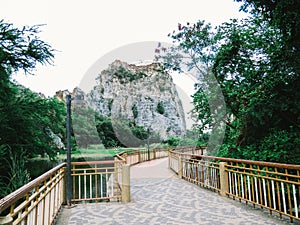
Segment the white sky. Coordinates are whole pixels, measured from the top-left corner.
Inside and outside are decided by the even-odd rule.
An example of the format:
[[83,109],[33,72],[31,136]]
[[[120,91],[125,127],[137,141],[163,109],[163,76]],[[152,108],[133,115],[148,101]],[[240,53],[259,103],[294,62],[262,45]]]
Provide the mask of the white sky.
[[0,18],[19,27],[26,25],[47,24],[42,28],[41,39],[47,42],[58,51],[55,54],[54,66],[38,67],[35,72],[36,76],[24,76],[19,74],[15,77],[22,84],[37,92],[41,92],[48,96],[53,96],[57,90],[72,89],[78,85],[86,72],[96,60],[111,51],[124,45],[136,42],[150,41],[171,42],[167,34],[176,29],[178,23],[195,22],[200,19],[218,25],[232,18],[241,17],[245,14],[238,12],[240,4],[229,0],[154,0],[148,1],[140,0],[46,0],[9,0],[1,2]]

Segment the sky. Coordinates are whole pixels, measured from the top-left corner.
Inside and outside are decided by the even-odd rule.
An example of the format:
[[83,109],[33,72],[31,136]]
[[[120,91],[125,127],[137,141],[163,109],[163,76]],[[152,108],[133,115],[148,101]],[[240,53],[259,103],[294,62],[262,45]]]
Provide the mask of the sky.
[[11,0],[1,2],[0,16],[5,22],[9,22],[20,28],[25,25],[45,24],[41,29],[40,38],[56,49],[53,66],[38,66],[34,72],[34,76],[18,73],[13,76],[18,82],[34,91],[43,93],[47,96],[53,96],[57,90],[72,89],[80,84],[83,78],[92,65],[107,54],[123,46],[141,42],[153,41],[171,43],[171,39],[167,35],[177,28],[178,23],[195,22],[199,20],[204,20],[215,26],[227,21],[231,18],[241,18],[245,16],[239,9],[240,4],[230,0],[149,0],[81,0]]

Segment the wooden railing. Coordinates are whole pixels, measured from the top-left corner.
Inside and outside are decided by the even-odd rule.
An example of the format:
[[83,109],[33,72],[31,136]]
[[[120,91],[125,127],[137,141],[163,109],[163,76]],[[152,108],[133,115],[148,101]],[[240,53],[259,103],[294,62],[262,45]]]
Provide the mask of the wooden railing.
[[64,183],[65,167],[65,163],[63,163],[37,178],[19,189],[0,200],[0,211],[1,215],[7,215],[0,218],[0,224],[26,224],[30,225],[41,224],[52,224],[64,201]]
[[300,221],[299,213],[300,197],[300,165],[293,165],[274,163],[226,158],[215,157],[191,154],[182,153],[175,151],[170,151],[169,160],[169,167],[182,178],[206,188],[219,192],[221,195],[249,203],[259,207],[268,209],[270,213],[275,212],[279,213],[280,217],[285,216],[289,217],[292,223],[294,219]]

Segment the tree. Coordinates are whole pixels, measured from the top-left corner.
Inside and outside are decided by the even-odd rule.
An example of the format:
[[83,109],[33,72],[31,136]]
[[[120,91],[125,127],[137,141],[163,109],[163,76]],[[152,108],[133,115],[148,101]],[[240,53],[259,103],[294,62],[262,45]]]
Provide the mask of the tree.
[[13,27],[13,24],[4,22],[4,20],[0,20],[0,75],[1,83],[0,81],[1,99],[2,101],[6,99],[6,97],[10,95],[10,88],[7,86],[10,82],[11,74],[20,70],[22,70],[26,73],[31,74],[33,70],[39,62],[41,65],[51,64],[54,56],[54,50],[46,43],[39,39],[37,35],[40,31],[40,26],[33,26],[31,27],[25,26],[21,29]]
[[224,123],[227,123],[224,98],[218,83],[212,71],[213,61],[215,57],[218,42],[216,34],[214,33],[210,24],[206,24],[205,21],[199,21],[193,24],[187,23],[186,25],[178,24],[178,30],[169,35],[173,40],[175,46],[166,51],[163,46],[155,51],[159,53],[158,60],[162,60],[164,67],[168,69],[176,70],[180,72],[189,72],[195,76],[200,82],[196,85],[198,91],[194,97],[194,102],[195,108],[193,112],[194,114],[198,114],[198,120],[202,122],[198,124],[199,132],[202,134],[208,129],[212,130],[209,144],[207,147],[209,154],[215,154],[219,147],[222,140],[219,138],[223,136],[224,128]]
[[284,57],[285,61],[293,65],[298,74],[300,73],[300,10],[299,12],[300,5],[300,1],[290,0],[279,0],[275,1],[269,0],[262,1],[258,0],[234,0],[240,2],[244,2],[243,7],[242,5],[241,10],[246,11],[250,11],[254,15],[258,14],[263,16],[264,20],[269,22],[274,28],[278,28],[282,35],[282,39],[285,43],[284,47],[281,53]]
[[[283,143],[282,140],[288,138],[287,135],[292,135],[289,137],[296,137],[296,129],[299,133],[299,114],[300,108],[298,104],[300,97],[296,91],[300,85],[299,80],[299,75],[293,63],[289,63],[289,59],[285,58],[286,46],[285,39],[279,29],[275,28],[265,21],[260,16],[246,20],[243,24],[236,21],[230,24],[224,24],[220,31],[225,42],[219,49],[213,69],[220,82],[226,101],[227,108],[232,114],[234,118],[232,125],[234,125],[233,129],[228,130],[227,143],[230,147],[228,150],[223,152],[224,156],[247,158],[259,160],[264,159],[268,161],[287,162],[285,163],[300,162],[299,149],[297,145],[292,146],[286,142],[283,144],[285,152],[275,146],[270,145],[270,137],[272,137],[275,143]],[[291,154],[298,156],[296,160],[292,157],[288,158],[284,156]],[[268,146],[273,148],[265,149]]]
[[[46,98],[25,88],[11,80],[11,75],[21,70],[28,74],[33,74],[33,71],[37,64],[51,64],[54,50],[46,43],[41,40],[38,36],[40,26],[34,26],[30,27],[26,26],[21,29],[16,28],[11,24],[0,20],[0,127],[1,167],[1,178],[0,183],[7,184],[5,188],[11,190],[16,188],[22,185],[28,181],[24,160],[28,157],[34,156],[38,154],[42,155],[46,154],[53,158],[56,152],[57,147],[49,131],[62,136],[64,126],[62,122],[65,114],[64,105],[54,98]],[[19,177],[20,173],[17,176],[21,179],[15,180],[15,165],[19,165],[18,171],[24,171],[24,177]],[[5,169],[12,168],[10,172]]]
[[[282,31],[267,20],[261,14],[257,13],[253,16],[241,21],[233,19],[229,22],[224,23],[215,30],[201,21],[194,24],[179,25],[178,31],[174,31],[171,36],[178,47],[173,48],[164,59],[166,68],[181,69],[182,65],[192,69],[196,68],[201,81],[197,86],[198,90],[194,97],[194,111],[202,123],[201,130],[212,126],[217,122],[221,120],[227,125],[225,138],[221,147],[220,155],[241,158],[249,158],[258,160],[263,158],[268,161],[289,160],[282,155],[286,153],[269,144],[271,139],[275,137],[281,143],[281,147],[285,148],[298,157],[294,162],[300,162],[298,142],[299,138],[300,110],[299,104],[300,96],[297,90],[300,86],[299,75],[296,65],[296,59],[292,63],[290,58],[285,56],[289,53],[294,54],[287,41]],[[214,86],[209,83],[213,79],[207,79],[210,75],[214,76],[222,91],[226,105],[227,116],[212,118],[214,111],[210,106],[213,99],[217,99],[218,92],[214,90]],[[262,149],[268,146],[273,148],[266,150],[262,158]],[[289,144],[284,140],[291,140],[295,138],[294,145]]]
[[290,42],[288,46],[291,47],[291,46],[298,47],[297,49],[299,52],[300,34],[300,14],[299,10],[300,6],[300,2],[292,0],[279,0],[275,1],[271,0],[266,0],[262,1],[258,0],[234,0],[240,2],[244,2],[243,6],[240,9],[246,12],[249,11],[254,15],[260,13],[265,21],[269,21],[272,26],[281,30],[282,34],[287,38],[288,42]]
[[95,112],[95,111],[87,106],[87,107],[74,104],[74,106],[72,109],[72,128],[76,142],[77,147],[82,148],[86,148],[90,145],[101,144],[101,141],[98,134],[100,132],[99,128],[97,131],[96,125],[97,125],[95,117],[98,118],[98,122],[100,121]]
[[4,20],[0,20],[0,35],[1,39],[0,48],[0,66],[2,72],[5,71],[8,77],[11,73],[17,71],[21,69],[28,73],[32,73],[32,71],[36,66],[38,62],[43,65],[51,63],[54,56],[53,53],[54,50],[48,44],[38,38],[37,34],[40,32],[40,26],[38,25],[30,27],[25,25],[22,29],[14,28],[13,24],[4,22]]
[[119,146],[123,146],[121,142],[118,139],[115,133],[115,131],[113,127],[111,119],[109,118],[104,117],[98,114],[96,114],[96,126],[98,134],[103,144],[106,148]]
[[99,137],[106,148],[119,146],[122,147],[138,147],[146,144],[149,137],[149,143],[156,143],[160,142],[160,137],[157,133],[153,132],[148,133],[147,129],[145,127],[136,125],[134,122],[131,122],[126,119],[120,120],[116,120],[109,118],[103,117],[96,113],[96,125]]

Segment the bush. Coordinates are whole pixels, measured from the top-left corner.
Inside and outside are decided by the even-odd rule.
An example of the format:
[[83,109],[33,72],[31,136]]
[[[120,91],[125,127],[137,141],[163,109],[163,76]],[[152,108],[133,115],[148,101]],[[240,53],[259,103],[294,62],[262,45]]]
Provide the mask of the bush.
[[170,146],[175,146],[173,147],[178,146],[179,142],[180,142],[180,138],[174,137],[168,137],[167,139],[163,141],[164,144],[168,144]]
[[224,157],[236,158],[252,160],[283,163],[300,165],[300,134],[292,128],[289,130],[280,130],[272,129],[269,134],[266,136],[258,143],[242,147],[232,144],[223,144],[218,155]]
[[163,115],[165,111],[163,104],[163,102],[158,102],[156,110],[157,112]]
[[132,107],[132,110],[134,119],[136,119],[138,116],[138,110],[136,105],[135,103]]

